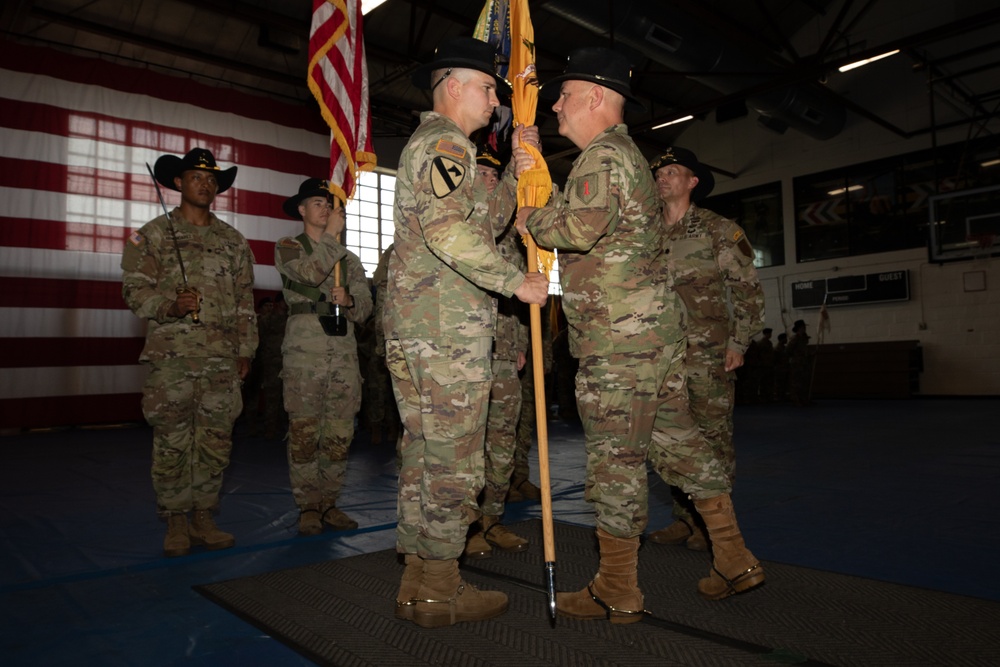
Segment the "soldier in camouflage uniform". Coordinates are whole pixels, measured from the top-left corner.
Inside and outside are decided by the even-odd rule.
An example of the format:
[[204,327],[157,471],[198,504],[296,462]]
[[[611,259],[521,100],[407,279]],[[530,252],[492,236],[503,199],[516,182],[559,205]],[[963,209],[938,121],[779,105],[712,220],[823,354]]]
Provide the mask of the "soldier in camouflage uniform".
[[[742,229],[734,222],[690,203],[706,197],[713,188],[714,178],[691,151],[673,146],[650,164],[663,202],[664,221],[667,231],[668,267],[675,289],[685,308],[685,318],[687,386],[690,410],[702,433],[732,481],[735,467],[735,456],[732,442],[735,370],[741,366],[751,338],[763,325],[764,298],[753,261],[753,250]],[[707,551],[708,543],[703,522],[695,516],[692,503],[677,487],[670,487],[674,496],[672,525],[649,534],[652,541],[665,544],[686,544],[689,549]],[[657,470],[666,479],[667,470]]]
[[[170,155],[161,156],[153,167],[157,182],[181,193],[181,204],[167,216],[159,216],[130,235],[122,255],[123,297],[133,312],[147,322],[146,342],[140,360],[151,369],[143,389],[143,414],[153,429],[152,477],[159,515],[168,521],[163,553],[168,557],[188,555],[192,543],[216,550],[234,546],[235,538],[217,527],[211,513],[218,506],[223,472],[230,460],[233,424],[242,410],[240,383],[248,375],[258,342],[253,296],[253,256],[245,237],[210,212],[216,195],[232,186],[237,167],[221,170],[209,150],[197,147],[181,158]],[[193,512],[190,525],[186,515]]]
[[388,278],[388,264],[394,245],[390,244],[382,253],[372,279],[375,296],[375,302],[373,318],[374,348],[365,382],[369,398],[366,413],[367,420],[371,428],[371,438],[373,443],[381,443],[383,438],[396,443],[398,460],[399,415],[393,395],[385,357],[385,337],[382,325]]
[[[303,220],[304,233],[296,237],[284,237],[276,243],[275,266],[282,277],[284,298],[290,309],[282,351],[285,410],[289,413],[288,456],[292,495],[300,511],[299,534],[312,536],[322,532],[324,523],[336,530],[354,529],[359,525],[336,506],[346,472],[349,447],[354,437],[354,420],[361,406],[362,383],[353,323],[366,321],[372,311],[372,298],[360,259],[341,244],[338,238],[345,225],[344,204],[330,193],[328,181],[312,178],[301,183],[298,194],[286,200],[282,208],[290,218]],[[335,331],[334,313],[336,308],[349,323],[340,331]]]
[[726,476],[688,413],[683,364],[683,337],[675,295],[668,290],[663,226],[657,220],[659,205],[649,167],[622,123],[626,103],[632,102],[629,65],[622,55],[606,48],[586,48],[571,52],[565,73],[545,86],[561,85],[554,109],[559,121],[559,132],[582,149],[567,180],[564,197],[544,209],[520,209],[517,218],[518,229],[531,231],[540,245],[560,249],[560,273],[572,355],[580,360],[576,383],[577,402],[584,428],[587,457],[586,499],[595,505],[600,559],[599,573],[584,590],[557,595],[556,607],[560,614],[581,619],[607,619],[614,623],[633,623],[643,618],[643,596],[637,581],[639,537],[648,523],[647,455],[669,461],[673,477],[685,479],[685,490],[702,499],[728,492]]
[[[494,548],[504,551],[518,552],[528,549],[528,540],[507,529],[500,521],[513,472],[518,421],[521,411],[521,372],[525,366],[529,335],[526,310],[518,299],[499,297],[497,301],[497,318],[491,365],[492,378],[485,438],[485,484],[479,505],[482,515],[470,533],[464,553],[467,558],[487,558]],[[503,165],[496,152],[487,144],[477,145],[477,167],[478,175],[491,195],[496,190]],[[524,246],[514,228],[510,225],[497,240],[497,249],[502,257],[523,271],[528,270]]]
[[[504,593],[479,590],[461,580],[457,559],[464,549],[468,526],[479,514],[477,498],[484,484],[484,438],[491,378],[490,361],[496,309],[489,292],[541,304],[547,299],[547,283],[541,274],[525,274],[499,254],[494,240],[508,224],[515,205],[515,178],[532,160],[512,162],[492,197],[475,177],[475,147],[469,135],[487,124],[498,104],[495,87],[507,84],[494,74],[495,49],[474,38],[453,38],[441,44],[432,62],[414,70],[413,84],[432,91],[434,110],[421,115],[421,123],[403,151],[397,175],[394,210],[394,249],[390,258],[384,321],[386,357],[403,425],[398,507],[397,548],[406,563],[397,597],[396,615],[428,628],[489,618],[504,612],[508,603]],[[524,135],[537,143],[537,127]]]

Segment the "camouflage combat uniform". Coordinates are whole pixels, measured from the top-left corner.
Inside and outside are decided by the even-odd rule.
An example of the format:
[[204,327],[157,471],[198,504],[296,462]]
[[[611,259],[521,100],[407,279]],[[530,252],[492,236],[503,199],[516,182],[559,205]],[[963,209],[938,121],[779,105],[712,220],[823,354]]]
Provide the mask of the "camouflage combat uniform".
[[396,181],[394,251],[390,258],[384,321],[387,361],[403,426],[398,510],[397,551],[429,559],[455,559],[462,555],[469,523],[478,516],[477,497],[484,484],[484,435],[491,378],[490,359],[495,322],[495,305],[487,290],[509,297],[525,280],[520,270],[500,257],[494,240],[505,227],[515,207],[515,180],[509,168],[492,198],[476,175],[475,146],[452,120],[435,111],[421,114],[421,124],[403,150]]
[[292,494],[300,509],[320,505],[324,511],[335,505],[346,473],[348,450],[354,435],[354,419],[360,408],[362,386],[354,326],[349,324],[345,336],[329,336],[323,330],[318,315],[330,312],[329,304],[296,290],[296,284],[315,289],[326,298],[335,284],[334,264],[341,262],[341,282],[353,299],[353,308],[340,308],[349,323],[363,322],[372,312],[372,301],[365,274],[359,259],[329,234],[324,233],[320,242],[308,241],[308,249],[300,238],[284,237],[276,243],[275,266],[283,278],[283,294],[290,310],[282,349],[283,361],[282,375],[285,408],[289,415],[288,457]]
[[394,441],[398,438],[398,414],[393,395],[385,358],[385,338],[382,324],[385,304],[388,278],[388,264],[393,248],[392,243],[383,252],[372,278],[373,288],[375,292],[373,321],[374,339],[374,347],[365,381],[368,399],[366,406],[366,420],[372,428],[372,442],[382,442],[383,427],[387,437]]
[[703,492],[720,482],[721,472],[711,470],[711,453],[687,412],[683,367],[683,340],[676,298],[667,286],[663,226],[658,223],[659,199],[646,161],[628,136],[626,126],[618,124],[598,135],[575,161],[560,202],[532,213],[526,224],[540,246],[558,248],[564,307],[570,331],[570,352],[581,361],[576,381],[577,404],[585,431],[587,455],[586,499],[595,505],[598,527],[615,537],[631,538],[642,533],[648,521],[646,462],[654,426],[660,435],[655,447],[670,451],[656,457],[671,463],[671,468],[694,479],[686,485],[693,492]]
[[[512,478],[517,437],[518,420],[521,414],[522,396],[521,381],[517,364],[519,353],[526,353],[529,337],[527,306],[514,297],[497,299],[498,311],[492,358],[492,385],[490,393],[485,442],[486,451],[485,484],[480,508],[485,516],[498,516],[503,514],[505,500]],[[496,243],[500,254],[524,273],[527,269],[527,262],[520,236],[512,225]]]
[[152,477],[159,513],[163,516],[187,511],[212,509],[218,505],[222,474],[230,460],[232,427],[242,408],[238,358],[253,358],[258,342],[252,287],[254,282],[253,257],[246,239],[236,230],[212,215],[210,225],[201,228],[183,219],[176,207],[171,213],[189,284],[201,293],[200,324],[194,324],[190,315],[178,319],[166,314],[176,300],[176,289],[183,286],[177,255],[165,216],[154,219],[129,237],[122,256],[123,298],[135,314],[147,321],[146,343],[139,360],[151,367],[143,389],[143,414],[153,429]]
[[[692,205],[679,222],[667,228],[668,270],[685,309],[686,354],[685,359],[690,412],[732,483],[735,465],[732,437],[732,414],[734,402],[734,373],[725,371],[726,349],[742,354],[747,350],[750,340],[763,326],[764,298],[753,262],[753,250],[740,226],[708,210]],[[674,502],[674,517],[690,518],[689,504],[678,499]],[[667,470],[657,469],[661,476],[667,477]]]
[[727,474],[732,478],[735,460],[732,442],[732,417],[734,394],[734,373],[725,371],[726,349],[744,354],[752,337],[763,328],[764,298],[753,262],[753,250],[743,231],[737,224],[710,211],[691,205],[684,217],[667,230],[668,268],[686,311],[685,330],[687,345],[685,360],[691,412],[717,456],[724,461]]

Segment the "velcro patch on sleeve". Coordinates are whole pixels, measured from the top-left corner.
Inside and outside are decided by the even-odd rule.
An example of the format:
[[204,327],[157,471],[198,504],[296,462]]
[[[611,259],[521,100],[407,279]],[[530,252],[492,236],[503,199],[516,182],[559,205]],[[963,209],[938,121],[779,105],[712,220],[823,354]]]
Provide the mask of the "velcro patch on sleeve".
[[464,147],[446,139],[439,139],[435,148],[436,151],[450,155],[459,159],[463,159],[466,155],[467,151]]
[[280,239],[278,243],[278,247],[283,248],[298,248],[300,244],[293,238],[289,237],[285,237]]
[[450,194],[460,186],[464,179],[467,169],[465,165],[449,158],[438,157],[433,160],[430,173],[432,190],[435,196],[440,199]]
[[741,229],[736,229],[731,238],[741,252],[748,258],[754,258],[754,252],[751,244]]
[[129,240],[133,245],[138,246],[145,240],[143,236],[138,231],[134,231],[129,235]]

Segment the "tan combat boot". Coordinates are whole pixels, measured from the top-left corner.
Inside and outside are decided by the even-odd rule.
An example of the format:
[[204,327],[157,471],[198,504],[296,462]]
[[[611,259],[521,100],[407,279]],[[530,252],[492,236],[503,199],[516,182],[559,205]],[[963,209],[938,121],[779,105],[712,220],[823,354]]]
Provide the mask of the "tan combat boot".
[[694,524],[694,531],[685,543],[686,548],[690,550],[704,552],[708,551],[710,542],[707,531],[697,520]]
[[352,530],[358,528],[358,523],[334,505],[332,501],[327,501],[323,504],[328,508],[323,512],[322,519],[323,523],[330,526],[334,531],[347,530]]
[[405,568],[402,576],[399,590],[396,597],[396,603],[395,614],[396,618],[404,620],[413,620],[413,613],[416,603],[415,599],[420,588],[423,570],[423,561],[417,554],[405,554],[404,558]]
[[323,525],[321,519],[321,514],[319,505],[312,504],[310,505],[305,505],[300,508],[300,514],[298,526],[298,533],[302,536],[314,536],[322,533],[323,529]]
[[184,556],[189,554],[191,544],[187,517],[185,513],[175,513],[167,516],[167,532],[164,541],[164,555],[167,557],[175,557]]
[[655,531],[649,535],[649,540],[657,544],[675,545],[685,543],[695,532],[692,528],[688,519],[681,518],[677,518],[674,522],[662,529]]
[[500,523],[500,517],[496,516],[483,516],[481,520],[481,524],[483,528],[482,535],[485,540],[489,545],[502,551],[513,552],[519,552],[528,549],[529,545],[529,541],[521,537],[510,531]]
[[485,620],[500,615],[508,609],[508,598],[504,593],[496,591],[480,591],[470,584],[461,579],[457,560],[424,560],[423,562],[423,573],[421,585],[417,597],[412,620],[421,627],[430,628],[449,626],[461,622]]
[[541,490],[526,478],[519,479],[512,479],[508,490],[507,499],[508,502],[518,502],[526,500],[532,500],[537,501],[541,499]]
[[763,569],[759,562],[746,547],[737,524],[730,494],[723,494],[708,499],[695,501],[695,506],[705,523],[712,546],[713,554],[713,567],[708,577],[700,580],[698,584],[699,593],[705,598],[711,600],[719,600],[754,588],[764,583],[765,577]]
[[219,550],[233,547],[235,543],[234,535],[221,531],[215,524],[211,511],[202,509],[194,511],[189,531],[191,543],[195,545],[203,545],[209,550]]
[[644,598],[637,582],[637,573],[639,537],[616,538],[598,527],[597,532],[600,549],[600,561],[598,574],[587,587],[577,592],[557,594],[556,605],[558,613],[573,618],[588,620],[606,619],[615,624],[628,624],[640,621],[645,611],[643,606]]
[[466,558],[471,559],[482,559],[489,558],[492,553],[492,548],[485,538],[482,531],[481,522],[477,521],[473,526],[473,530],[467,539],[466,545],[463,553]]

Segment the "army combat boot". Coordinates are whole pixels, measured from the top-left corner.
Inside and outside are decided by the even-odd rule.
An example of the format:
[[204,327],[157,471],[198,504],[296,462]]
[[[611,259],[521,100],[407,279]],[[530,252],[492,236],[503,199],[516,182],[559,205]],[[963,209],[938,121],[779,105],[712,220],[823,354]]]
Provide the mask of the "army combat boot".
[[167,516],[167,533],[164,542],[164,555],[167,557],[176,557],[188,555],[190,551],[191,542],[190,542],[188,522],[187,517],[185,513],[175,513]]
[[654,532],[649,535],[650,541],[660,544],[676,545],[685,544],[686,548],[695,551],[708,551],[708,538],[706,530],[692,516],[678,518],[667,527]]
[[400,619],[407,620],[413,620],[413,613],[416,603],[415,599],[420,589],[423,571],[423,560],[416,554],[405,554],[404,559],[405,566],[396,600],[395,616]]
[[334,505],[334,501],[323,501],[326,508],[323,513],[322,518],[323,523],[329,526],[335,531],[344,530],[353,530],[358,528],[358,523]]
[[433,628],[449,626],[461,622],[485,620],[500,615],[508,609],[508,599],[505,593],[494,591],[480,591],[460,578],[457,559],[441,560],[430,560],[424,559],[421,585],[416,597],[412,620],[418,625],[425,628]]
[[713,556],[713,567],[708,577],[700,580],[698,584],[699,593],[705,598],[711,600],[719,600],[754,588],[764,583],[765,577],[763,569],[759,562],[747,548],[737,524],[730,494],[723,494],[707,499],[694,501],[696,508],[705,523],[712,546]]
[[189,530],[190,538],[192,544],[205,546],[209,550],[218,550],[234,547],[235,539],[233,535],[222,531],[217,527],[212,516],[211,510],[194,510],[192,521]]
[[616,624],[628,624],[640,621],[645,612],[643,595],[637,584],[637,573],[639,537],[617,538],[599,528],[597,533],[600,549],[599,572],[587,587],[577,592],[557,594],[556,602],[557,612],[565,616],[587,620],[607,619]]
[[508,530],[500,521],[500,516],[483,516],[481,520],[481,524],[483,528],[482,535],[485,540],[490,546],[502,551],[515,552],[525,551],[529,546],[529,541]]
[[319,505],[313,504],[305,505],[300,508],[300,514],[298,526],[298,534],[304,536],[311,536],[320,534],[323,530],[323,525],[321,519],[321,514]]

